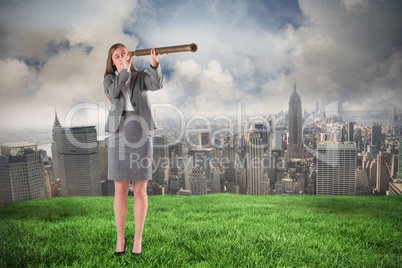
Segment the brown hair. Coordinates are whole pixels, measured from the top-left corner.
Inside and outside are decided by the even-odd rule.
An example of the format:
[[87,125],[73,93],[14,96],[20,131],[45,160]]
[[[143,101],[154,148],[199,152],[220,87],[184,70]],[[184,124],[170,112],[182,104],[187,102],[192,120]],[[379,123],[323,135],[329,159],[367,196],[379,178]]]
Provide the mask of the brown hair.
[[[109,50],[106,64],[106,68],[104,76],[105,76],[108,74],[115,74],[116,68],[113,64],[112,56],[115,50],[120,47],[123,47],[127,49],[124,45],[120,43],[115,43],[117,44],[112,45]],[[133,71],[137,71],[137,70],[131,63],[131,65],[130,69]]]

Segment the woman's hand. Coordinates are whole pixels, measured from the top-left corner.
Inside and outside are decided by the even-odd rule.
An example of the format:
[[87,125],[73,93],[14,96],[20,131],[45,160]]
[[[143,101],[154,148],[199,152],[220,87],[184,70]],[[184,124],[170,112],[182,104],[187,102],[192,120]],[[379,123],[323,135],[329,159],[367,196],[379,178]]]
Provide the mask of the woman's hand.
[[130,70],[132,57],[130,53],[128,52],[125,56],[124,54],[123,60],[124,68],[128,71]]
[[159,62],[158,58],[163,55],[165,54],[157,54],[156,56],[156,53],[155,48],[152,48],[151,51],[151,67],[155,69],[158,67],[159,63]]

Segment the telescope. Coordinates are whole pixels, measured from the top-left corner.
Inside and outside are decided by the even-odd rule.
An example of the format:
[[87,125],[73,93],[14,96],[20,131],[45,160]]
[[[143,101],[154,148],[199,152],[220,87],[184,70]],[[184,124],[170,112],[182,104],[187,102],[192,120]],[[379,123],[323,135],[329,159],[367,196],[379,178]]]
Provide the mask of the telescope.
[[[191,43],[191,44],[172,46],[155,48],[156,55],[157,54],[165,54],[181,52],[193,52],[193,53],[197,51],[198,47],[195,43]],[[141,49],[133,51],[130,51],[131,56],[143,56],[150,55],[151,53],[151,49],[149,48],[147,49]]]

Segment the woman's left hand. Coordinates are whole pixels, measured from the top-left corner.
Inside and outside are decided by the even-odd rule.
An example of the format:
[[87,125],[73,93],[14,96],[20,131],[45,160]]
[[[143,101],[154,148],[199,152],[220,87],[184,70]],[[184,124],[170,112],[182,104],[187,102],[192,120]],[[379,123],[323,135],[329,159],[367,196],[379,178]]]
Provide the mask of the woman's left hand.
[[158,58],[163,55],[165,54],[156,54],[155,48],[152,48],[151,51],[151,65],[155,70],[158,67],[159,63],[159,62]]

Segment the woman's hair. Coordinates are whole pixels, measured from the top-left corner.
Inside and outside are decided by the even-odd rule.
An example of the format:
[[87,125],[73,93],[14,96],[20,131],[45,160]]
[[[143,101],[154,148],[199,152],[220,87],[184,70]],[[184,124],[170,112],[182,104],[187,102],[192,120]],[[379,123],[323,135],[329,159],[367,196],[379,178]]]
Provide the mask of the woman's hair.
[[[116,68],[113,64],[112,56],[114,52],[117,48],[122,47],[126,48],[123,44],[119,43],[115,43],[117,44],[112,45],[109,50],[106,64],[106,68],[104,76],[105,76],[108,74],[115,74]],[[130,70],[137,71],[135,67],[131,64]]]

